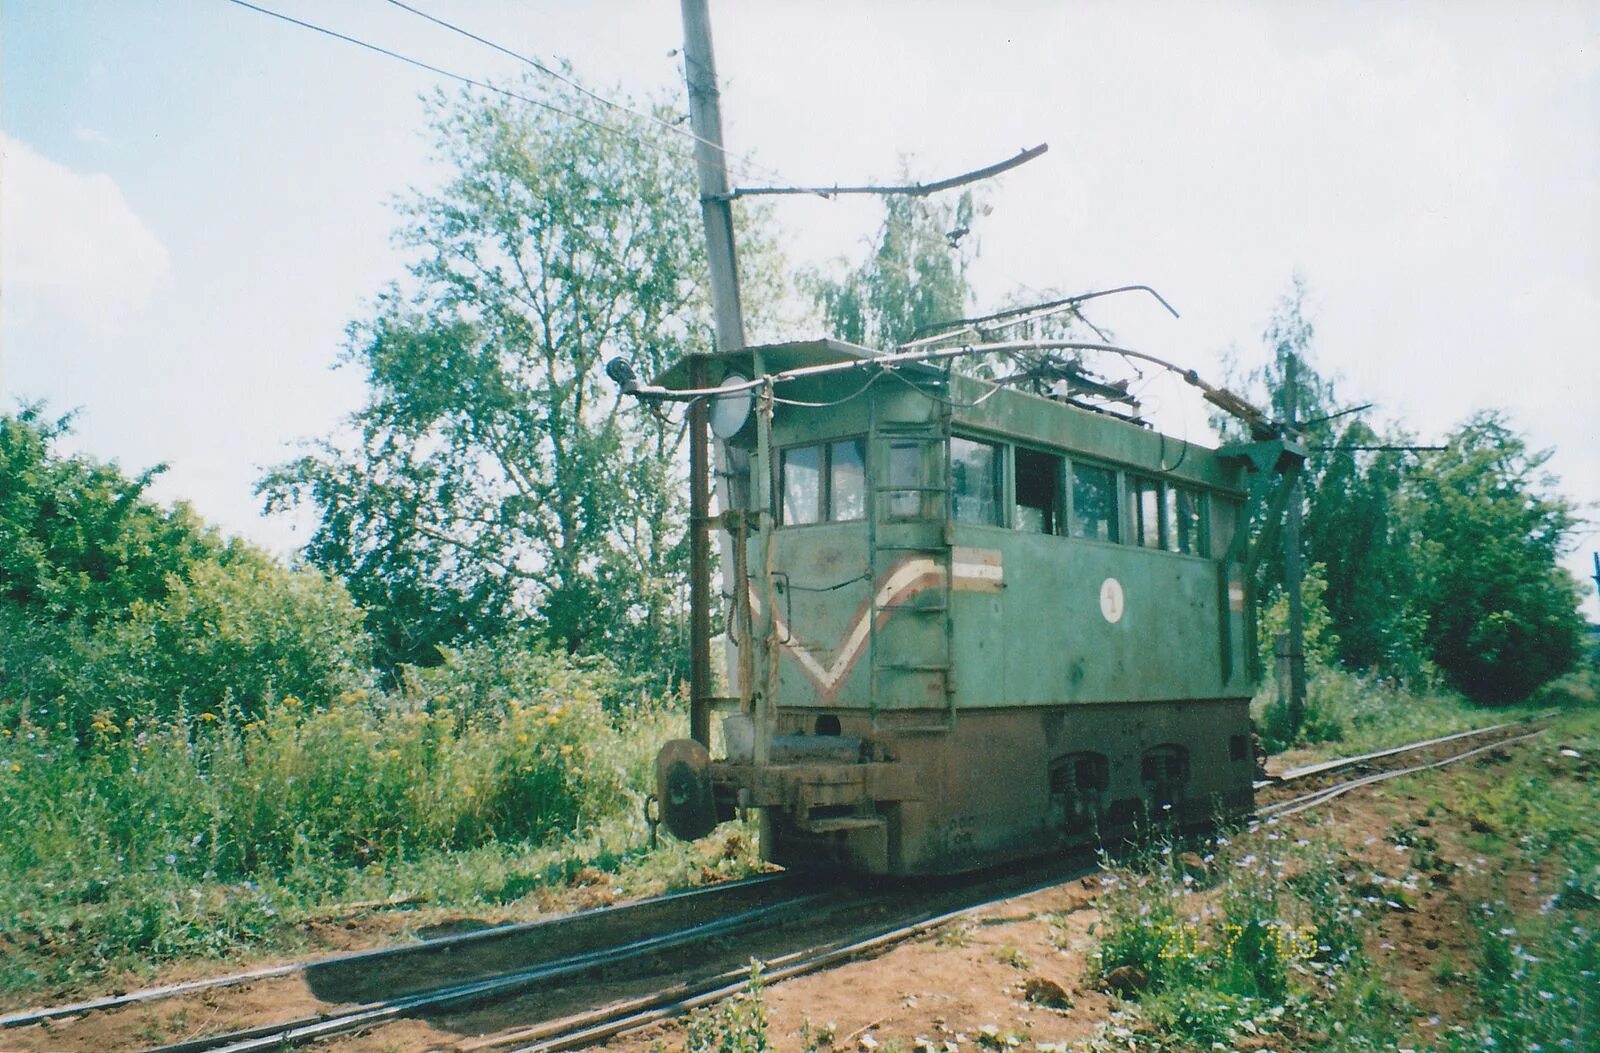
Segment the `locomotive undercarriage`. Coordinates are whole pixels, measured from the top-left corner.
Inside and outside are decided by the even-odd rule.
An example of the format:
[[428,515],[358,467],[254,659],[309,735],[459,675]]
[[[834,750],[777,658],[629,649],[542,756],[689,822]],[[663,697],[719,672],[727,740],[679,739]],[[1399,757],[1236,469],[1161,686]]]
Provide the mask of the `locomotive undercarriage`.
[[860,711],[779,710],[766,765],[755,765],[748,757],[710,762],[706,773],[718,820],[750,808],[763,812],[764,855],[780,865],[807,868],[834,866],[856,872],[893,875],[952,873],[1074,845],[1092,845],[1120,840],[1142,822],[1188,829],[1249,810],[1254,769],[1246,698],[962,710],[952,728],[930,732],[926,713],[908,712],[874,720]]

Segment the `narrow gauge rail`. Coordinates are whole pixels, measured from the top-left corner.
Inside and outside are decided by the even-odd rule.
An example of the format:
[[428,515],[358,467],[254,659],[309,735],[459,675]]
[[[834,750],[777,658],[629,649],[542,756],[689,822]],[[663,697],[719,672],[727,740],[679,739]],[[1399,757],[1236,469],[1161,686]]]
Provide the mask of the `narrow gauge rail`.
[[[517,998],[545,985],[567,984],[554,998],[578,1012],[556,1013],[544,1027],[527,1027],[452,1043],[456,1049],[488,1049],[536,1038],[531,1048],[572,1048],[710,1003],[736,992],[748,977],[750,958],[773,963],[772,977],[785,978],[892,945],[985,906],[1094,873],[1098,868],[1089,853],[1079,852],[1068,860],[1055,859],[915,886],[845,885],[674,932],[614,945],[533,968],[514,970],[399,997],[344,1008],[324,1015],[153,1047],[145,1053],[267,1053],[413,1016],[434,1016]],[[593,1008],[597,986],[589,978],[598,972],[610,990],[643,988],[597,1009]],[[662,974],[675,978],[666,988],[659,986]]]
[[[790,898],[778,897],[674,931],[661,930],[600,948],[296,1019],[157,1047],[151,1053],[276,1050],[343,1033],[365,1031],[399,1018],[468,1011],[473,1006],[506,1001],[561,981],[604,973],[606,985],[585,984],[579,993],[588,1005],[567,1005],[568,1012],[529,1012],[542,1022],[459,1039],[456,1048],[533,1053],[578,1048],[717,1001],[739,991],[749,976],[748,966],[734,964],[753,956],[765,962],[769,980],[780,980],[874,954],[992,904],[1090,874],[1097,868],[1082,855],[978,874],[971,880],[893,887],[839,888],[827,893],[770,878],[737,883],[736,891],[787,888]],[[1280,817],[1321,805],[1360,787],[1461,761],[1542,734],[1545,728],[1538,720],[1499,725],[1291,770],[1271,785],[1313,788],[1262,804],[1257,817]],[[601,910],[619,915],[629,908],[699,896],[709,905],[714,888]],[[428,949],[425,944],[343,957],[361,963],[376,954],[400,954]],[[599,911],[506,928],[523,929],[593,917]],[[668,954],[683,955],[694,968],[671,969]],[[675,978],[671,984],[652,986],[647,977],[665,972]],[[46,1010],[34,1012],[33,1019],[67,1014]],[[1321,781],[1341,771],[1351,775],[1332,783]],[[1379,762],[1392,764],[1387,770],[1371,771]]]
[[[1352,790],[1476,757],[1504,746],[1537,738],[1547,730],[1549,713],[1537,717],[1480,728],[1361,755],[1294,768],[1258,785],[1278,787],[1316,784],[1311,790],[1259,806],[1256,819],[1273,820],[1328,803]],[[744,966],[694,985],[680,984],[647,997],[618,1002],[563,1020],[557,1020],[460,1044],[462,1051],[496,1051],[500,1053],[551,1053],[583,1047],[716,1002],[738,993],[749,980],[750,969]],[[865,935],[854,942],[818,945],[765,963],[764,980],[776,982],[881,952],[894,944],[919,936],[1008,897],[999,896]],[[1063,882],[1092,873],[1098,867],[1087,867],[1056,879]],[[1329,775],[1356,769],[1361,772],[1332,783],[1324,781]],[[1386,769],[1372,772],[1371,767],[1377,762],[1399,762]],[[1415,761],[1417,754],[1429,755],[1427,760]]]
[[[1470,742],[1487,741],[1486,749],[1527,738],[1542,731],[1554,713],[1550,711],[1527,718],[1464,731],[1377,751],[1290,768],[1276,777],[1254,783],[1257,796],[1256,814],[1260,817],[1293,813],[1284,809],[1301,810],[1298,806],[1323,794],[1335,797],[1361,786],[1436,766],[1418,762],[1419,755],[1439,754],[1447,764],[1477,755],[1484,749],[1458,749]],[[1516,734],[1521,729],[1538,729],[1526,734]],[[1284,790],[1293,790],[1286,798]]]
[[[630,934],[637,938],[679,932],[707,922],[722,922],[734,915],[784,906],[806,895],[812,886],[797,874],[773,873],[641,899],[357,952],[322,956],[218,976],[147,988],[96,999],[16,1011],[0,1017],[0,1030],[23,1035],[25,1029],[70,1018],[115,1015],[159,1003],[180,1003],[216,990],[260,987],[301,978],[311,987],[345,985],[353,997],[374,989],[392,996],[438,985],[441,980],[474,978],[495,970],[493,960],[514,958],[521,968],[549,964],[586,947],[627,941],[618,934]],[[67,1034],[56,1030],[49,1041],[58,1045]],[[425,983],[404,980],[406,975],[427,977]]]

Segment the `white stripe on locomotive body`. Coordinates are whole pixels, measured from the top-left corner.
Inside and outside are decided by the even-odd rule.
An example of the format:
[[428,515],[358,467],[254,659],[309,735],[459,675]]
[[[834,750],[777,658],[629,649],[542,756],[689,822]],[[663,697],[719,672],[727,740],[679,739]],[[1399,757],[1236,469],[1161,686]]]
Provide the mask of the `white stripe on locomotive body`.
[[[885,622],[894,611],[881,609],[899,604],[918,594],[944,584],[945,570],[941,564],[929,558],[906,558],[890,568],[870,605],[864,603],[842,638],[830,664],[825,666],[817,659],[814,646],[803,642],[775,611],[774,621],[781,647],[801,668],[825,698],[831,699],[849,676],[870,639],[873,609],[878,608],[879,623]],[[998,592],[1003,586],[1003,565],[1000,551],[957,547],[952,550],[952,588],[962,591]],[[754,582],[750,582],[750,601],[752,612],[759,613],[762,606]]]

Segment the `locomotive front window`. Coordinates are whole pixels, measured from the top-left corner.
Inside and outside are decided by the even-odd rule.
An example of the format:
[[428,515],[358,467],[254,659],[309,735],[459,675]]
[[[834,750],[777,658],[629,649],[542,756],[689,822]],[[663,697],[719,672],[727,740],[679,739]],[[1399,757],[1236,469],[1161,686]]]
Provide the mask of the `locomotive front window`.
[[951,439],[950,452],[954,517],[957,521],[986,525],[1001,525],[1000,477],[1001,461],[997,447],[992,444],[956,437]]
[[1118,538],[1117,491],[1116,476],[1113,471],[1096,467],[1074,464],[1072,474],[1072,506],[1071,533],[1073,537],[1115,542]]
[[1045,534],[1057,533],[1060,503],[1059,492],[1063,459],[1059,456],[1019,447],[1015,451],[1015,524],[1018,530]]
[[822,477],[821,470],[822,448],[817,446],[787,448],[781,452],[782,501],[782,520],[785,525],[805,525],[819,522],[821,518]]
[[793,447],[781,451],[782,523],[787,526],[809,525],[825,521],[849,521],[863,519],[865,514],[865,492],[864,443],[859,438],[815,446]]
[[830,444],[828,448],[829,473],[828,498],[828,518],[833,521],[847,521],[864,519],[865,513],[865,471],[862,440],[849,440]]

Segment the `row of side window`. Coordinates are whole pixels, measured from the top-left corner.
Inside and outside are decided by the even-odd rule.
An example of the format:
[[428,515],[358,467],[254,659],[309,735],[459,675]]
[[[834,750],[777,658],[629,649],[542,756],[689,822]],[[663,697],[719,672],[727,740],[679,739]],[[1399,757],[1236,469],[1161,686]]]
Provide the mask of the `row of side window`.
[[[1011,523],[1017,530],[1136,545],[1200,556],[1209,555],[1206,495],[1198,490],[1146,476],[1126,472],[1125,501],[1119,496],[1119,471],[1075,460],[1069,465],[1065,456],[1029,448],[1008,446],[957,436],[950,439],[951,505],[956,521],[1004,527],[1005,466],[1009,455],[1014,465],[1014,505]],[[781,522],[789,526],[860,520],[866,515],[865,442],[860,438],[784,449],[780,453]],[[892,519],[927,515],[933,493],[924,483],[923,445],[913,442],[892,442],[889,448],[887,513]]]
[[1206,494],[1198,490],[1151,477],[1126,472],[1126,505],[1119,497],[1117,470],[1075,461],[1070,464],[1063,455],[1022,447],[1012,447],[958,437],[951,444],[953,514],[958,521],[1003,527],[1004,458],[1010,452],[1014,465],[1014,509],[1010,524],[1019,530],[1112,542],[1126,541],[1139,546],[1201,556],[1209,555]]

